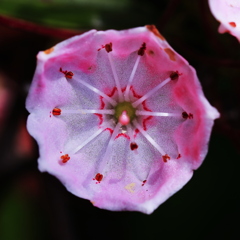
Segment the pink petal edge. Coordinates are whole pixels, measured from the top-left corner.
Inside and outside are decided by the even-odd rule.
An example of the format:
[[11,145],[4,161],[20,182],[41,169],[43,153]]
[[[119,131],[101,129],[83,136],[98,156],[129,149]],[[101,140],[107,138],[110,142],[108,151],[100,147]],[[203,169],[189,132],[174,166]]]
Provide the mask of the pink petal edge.
[[237,0],[209,0],[209,4],[210,8],[211,11],[214,16],[220,23],[219,30],[218,28],[219,33],[225,33],[227,32],[236,37],[240,43],[240,2]]

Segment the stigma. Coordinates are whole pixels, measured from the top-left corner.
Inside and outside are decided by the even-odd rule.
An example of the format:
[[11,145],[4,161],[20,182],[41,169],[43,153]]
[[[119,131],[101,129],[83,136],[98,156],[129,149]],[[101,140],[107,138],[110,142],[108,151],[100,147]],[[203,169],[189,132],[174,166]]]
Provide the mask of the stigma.
[[119,118],[119,122],[123,125],[128,125],[130,121],[130,117],[128,116],[127,111],[123,111]]

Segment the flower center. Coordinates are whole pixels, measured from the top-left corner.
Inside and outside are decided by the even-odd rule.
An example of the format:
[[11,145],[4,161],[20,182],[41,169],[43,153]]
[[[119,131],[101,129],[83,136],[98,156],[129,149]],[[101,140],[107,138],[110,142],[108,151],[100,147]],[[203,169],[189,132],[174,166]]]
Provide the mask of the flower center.
[[122,124],[122,125],[126,125],[130,123],[136,116],[135,114],[136,110],[132,105],[130,102],[124,101],[125,102],[121,102],[116,105],[114,110],[115,110],[114,116],[116,120]]

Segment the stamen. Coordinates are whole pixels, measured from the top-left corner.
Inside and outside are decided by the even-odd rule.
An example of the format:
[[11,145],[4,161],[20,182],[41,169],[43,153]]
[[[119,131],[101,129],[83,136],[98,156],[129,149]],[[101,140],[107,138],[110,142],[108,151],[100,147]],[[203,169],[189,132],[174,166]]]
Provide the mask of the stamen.
[[166,155],[166,154],[162,148],[151,138],[149,134],[145,131],[144,130],[136,120],[135,118],[133,121],[134,126],[141,132],[141,134],[157,149],[161,154],[162,155]]
[[146,184],[147,180],[143,180],[145,181],[142,181],[142,186],[144,186]]
[[64,74],[67,79],[72,79],[73,75],[74,76],[73,72],[65,70],[64,72],[60,66],[60,70],[59,71]]
[[123,100],[123,94],[121,90],[120,84],[117,74],[113,61],[111,55],[111,53],[108,53],[108,56],[112,71],[114,76],[115,82],[117,88],[119,100],[119,102],[122,102]]
[[182,117],[185,119],[193,119],[193,114],[191,113],[188,114],[187,112],[182,112]]
[[100,173],[98,173],[94,176],[96,177],[92,179],[97,181],[97,183],[100,183],[102,181],[103,177],[104,176]]
[[88,114],[92,113],[103,114],[107,114],[112,115],[116,112],[112,109],[99,109],[95,110],[87,109],[78,109],[76,110],[62,110],[62,114]]
[[60,157],[62,161],[62,163],[67,163],[70,159],[69,155],[68,154],[64,154],[66,155],[63,155]]
[[170,161],[170,159],[169,155],[166,154],[162,156],[163,162],[167,162],[169,159]]
[[76,153],[90,142],[95,138],[101,133],[104,131],[104,128],[100,128],[102,129],[98,129],[98,131],[97,131],[91,136],[80,144],[81,145],[77,147],[73,152],[74,153]]
[[107,157],[111,156],[109,155],[112,150],[112,145],[114,140],[119,132],[119,130],[121,126],[120,122],[119,124],[118,122],[116,126],[115,126],[114,130],[110,139],[104,156],[105,159],[107,155]]
[[181,117],[181,114],[175,113],[170,113],[160,112],[156,112],[144,111],[136,110],[136,114],[135,112],[136,115],[151,116],[158,116],[173,117]]
[[55,108],[52,110],[52,114],[56,116],[57,115],[61,115],[61,109],[57,108]]
[[[104,172],[103,170],[106,166],[108,163],[108,161],[110,158],[112,150],[112,146],[115,139],[119,132],[120,126],[121,128],[121,123],[117,123],[117,125],[115,127],[108,144],[104,155],[102,160],[101,163],[100,163],[98,168],[99,172]],[[105,173],[104,175],[106,175]]]
[[133,151],[137,149],[138,147],[138,146],[135,142],[131,142],[130,145],[130,149]]
[[159,84],[151,90],[146,94],[132,104],[133,107],[137,107],[140,104],[145,100],[148,98],[158,90],[168,83],[168,82],[172,80],[171,79],[170,77],[166,79]]
[[130,141],[133,142],[135,141],[134,138],[132,127],[129,125],[127,125],[127,132],[130,138]]
[[170,74],[171,81],[172,80],[177,80],[178,79],[181,74],[182,76],[182,73],[180,73],[177,71],[173,72]]
[[87,83],[80,79],[76,80],[94,92],[105,98],[105,100],[111,104],[112,106],[116,106],[117,102],[107,95],[96,88]]
[[129,97],[130,87],[135,74],[141,57],[139,54],[138,56],[135,63],[129,79],[128,82],[125,93],[125,101],[129,101],[130,100]]
[[112,42],[110,42],[110,43],[105,45],[105,47],[104,45],[105,49],[108,53],[112,51]]
[[146,43],[144,42],[138,51],[138,55],[143,56],[146,50]]

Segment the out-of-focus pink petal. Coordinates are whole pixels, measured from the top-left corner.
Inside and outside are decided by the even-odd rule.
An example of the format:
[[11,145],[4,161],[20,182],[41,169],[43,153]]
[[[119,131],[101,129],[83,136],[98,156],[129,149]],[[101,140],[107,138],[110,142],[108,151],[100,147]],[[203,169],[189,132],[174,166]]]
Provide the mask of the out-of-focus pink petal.
[[227,32],[234,36],[240,41],[240,1],[238,0],[209,0],[209,5],[212,13],[215,17],[220,23],[219,30],[218,28],[219,33],[223,33]]
[[[93,30],[65,41],[44,52],[38,53],[38,64],[26,105],[30,115],[28,119],[28,131],[38,141],[40,154],[39,160],[39,170],[47,171],[60,179],[69,191],[80,197],[88,199],[97,207],[116,211],[123,210],[141,211],[149,214],[168,198],[182,187],[192,176],[193,170],[198,168],[202,162],[207,152],[207,146],[214,119],[219,116],[217,110],[210,105],[205,98],[195,72],[188,62],[175,52],[153,25],[121,31],[110,30],[103,32]],[[123,112],[130,119],[129,123],[122,121],[120,117]]]
[[5,77],[7,76],[0,72],[0,134],[3,129],[4,129],[4,125],[7,118],[13,101],[14,95],[9,87],[4,86],[11,81]]

